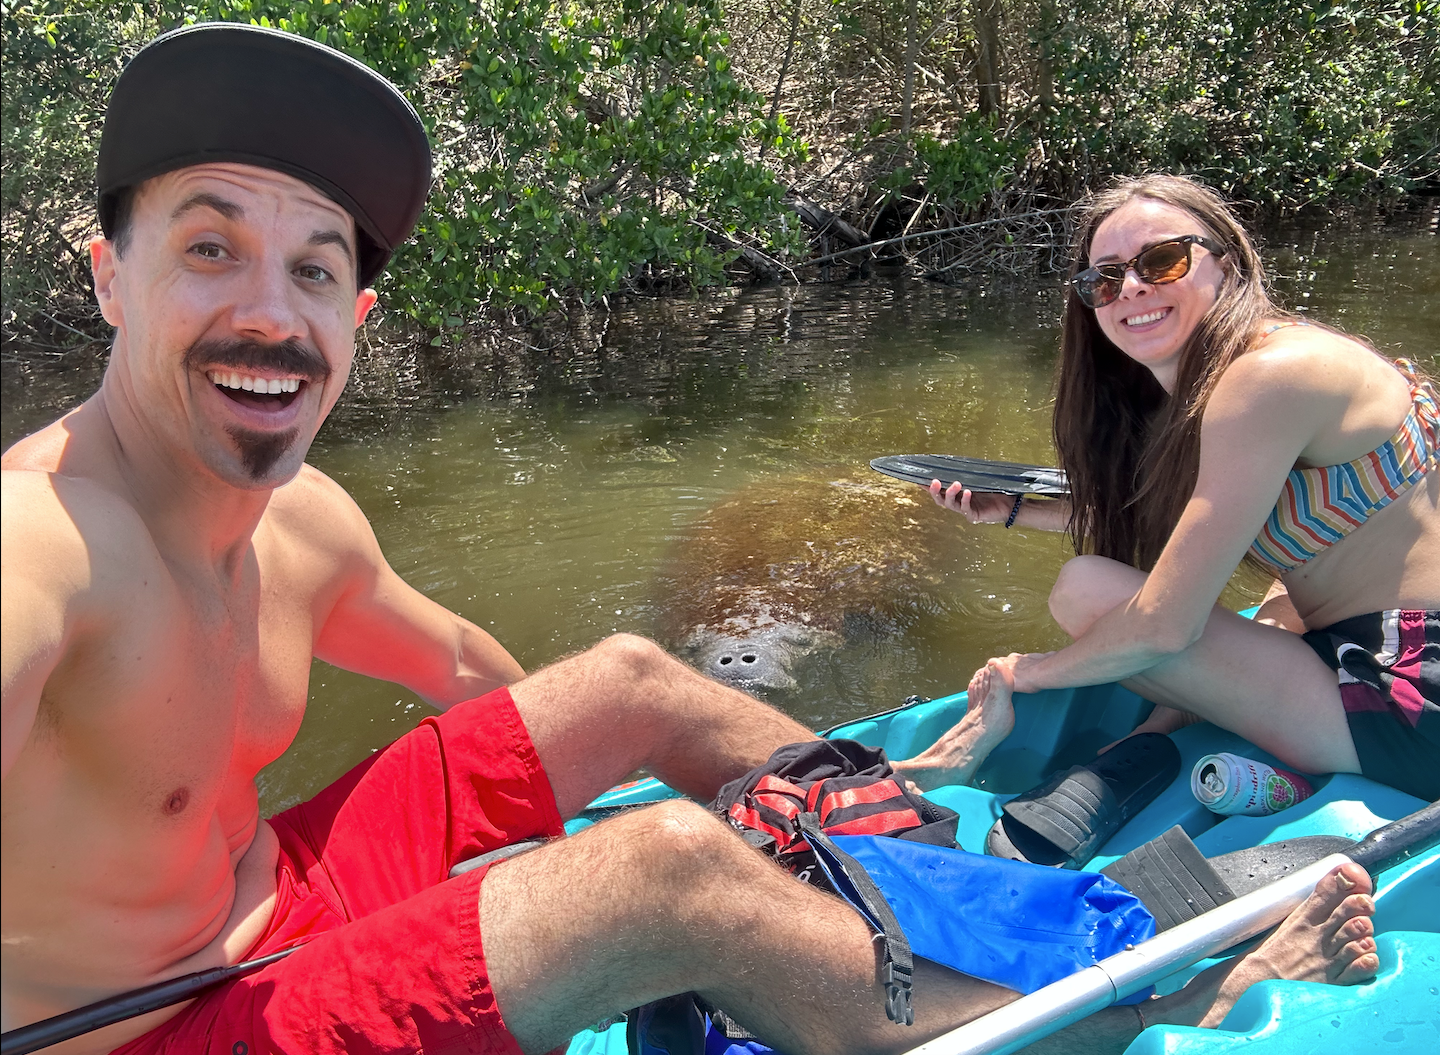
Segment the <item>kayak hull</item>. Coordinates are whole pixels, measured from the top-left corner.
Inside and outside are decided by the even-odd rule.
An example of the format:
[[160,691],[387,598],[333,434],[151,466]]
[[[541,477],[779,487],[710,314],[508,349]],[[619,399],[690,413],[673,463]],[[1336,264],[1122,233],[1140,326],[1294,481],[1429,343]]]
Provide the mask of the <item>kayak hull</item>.
[[[1244,1042],[1246,1052],[1286,1055],[1379,1048],[1394,1055],[1434,1051],[1440,1042],[1440,847],[1375,875],[1376,927],[1382,970],[1375,982],[1353,987],[1273,981],[1252,987],[1216,1030],[1153,1025],[1130,1046],[1126,1055],[1208,1055]],[[1204,809],[1191,794],[1188,775],[1203,755],[1226,751],[1278,765],[1278,761],[1249,742],[1205,722],[1173,733],[1183,759],[1179,778],[1108,841],[1085,868],[1095,871],[1179,823],[1206,856],[1307,835],[1332,835],[1355,839],[1427,805],[1417,798],[1359,776],[1344,774],[1316,778],[1315,795],[1280,813],[1264,817],[1219,817]],[[1117,684],[1015,695],[1016,730],[977,772],[976,787],[945,787],[927,796],[959,813],[958,838],[963,848],[979,851],[1004,802],[1059,769],[1093,758],[1096,749],[1128,733],[1151,706]],[[923,749],[963,716],[968,697],[963,693],[848,722],[823,733],[885,748],[890,757],[908,757]],[[573,832],[620,808],[677,794],[650,779],[609,792],[568,827]],[[573,1040],[568,1055],[620,1055],[624,1050],[624,1023],[600,1033],[586,1031]],[[1204,961],[1171,975],[1156,987],[1160,994],[1173,991],[1215,961]]]

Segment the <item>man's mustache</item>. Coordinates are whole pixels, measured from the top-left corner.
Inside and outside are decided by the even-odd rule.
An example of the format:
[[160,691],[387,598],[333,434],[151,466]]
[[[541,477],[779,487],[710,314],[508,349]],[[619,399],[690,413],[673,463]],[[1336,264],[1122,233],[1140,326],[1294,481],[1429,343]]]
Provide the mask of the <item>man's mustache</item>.
[[185,362],[186,368],[216,367],[228,367],[238,371],[255,370],[270,370],[304,378],[308,381],[322,383],[328,379],[332,371],[328,363],[316,352],[293,339],[274,344],[237,338],[197,341],[186,353]]

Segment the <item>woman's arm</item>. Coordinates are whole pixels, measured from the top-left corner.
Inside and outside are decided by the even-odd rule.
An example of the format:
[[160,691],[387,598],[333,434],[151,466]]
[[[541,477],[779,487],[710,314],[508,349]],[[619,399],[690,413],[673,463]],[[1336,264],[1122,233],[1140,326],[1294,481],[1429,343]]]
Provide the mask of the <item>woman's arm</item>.
[[1019,691],[1103,683],[1123,679],[1142,672],[1189,647],[1198,640],[1218,596],[1261,527],[1296,460],[1322,428],[1339,420],[1347,404],[1346,390],[1299,349],[1248,353],[1225,370],[1202,420],[1199,472],[1193,494],[1151,574],[1135,597],[1104,614],[1074,644],[1057,652],[1019,661],[1014,670]]
[[[991,492],[972,492],[957,481],[942,492],[940,480],[933,480],[928,488],[933,500],[942,507],[962,514],[972,524],[1004,524],[1014,507],[1015,496]],[[1011,525],[1051,531],[1064,531],[1068,529],[1071,507],[1070,500],[1022,496],[1022,502]]]

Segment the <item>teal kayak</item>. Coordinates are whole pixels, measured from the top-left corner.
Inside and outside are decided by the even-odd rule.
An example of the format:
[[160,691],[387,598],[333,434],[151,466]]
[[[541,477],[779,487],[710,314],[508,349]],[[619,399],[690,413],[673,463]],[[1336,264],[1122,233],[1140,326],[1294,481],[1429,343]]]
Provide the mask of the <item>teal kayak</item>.
[[[1264,982],[1250,989],[1216,1030],[1153,1025],[1131,1044],[1126,1055],[1209,1055],[1244,1043],[1247,1054],[1282,1055],[1376,1050],[1392,1055],[1440,1051],[1440,846],[1375,875],[1377,944],[1383,967],[1373,983],[1350,987],[1293,982]],[[1225,751],[1277,765],[1276,759],[1247,741],[1205,722],[1172,734],[1183,758],[1179,778],[1113,836],[1085,867],[1096,871],[1179,823],[1206,857],[1300,836],[1327,835],[1355,839],[1427,806],[1422,800],[1362,777],[1345,774],[1316,778],[1313,796],[1279,813],[1262,817],[1219,817],[1201,806],[1190,791],[1189,774],[1200,757]],[[975,787],[945,787],[927,796],[959,813],[958,838],[963,848],[980,850],[1005,801],[1060,769],[1092,759],[1098,748],[1128,733],[1148,712],[1150,704],[1117,684],[1015,695],[1016,729],[978,771]],[[845,723],[822,733],[883,747],[892,758],[910,757],[927,747],[965,713],[968,698],[962,693]],[[661,783],[649,778],[610,790],[567,826],[572,833],[621,808],[677,795]],[[623,1055],[624,1022],[599,1032],[585,1031],[572,1040],[568,1055]],[[1161,994],[1174,991],[1215,960],[1205,960],[1175,972],[1156,987]]]

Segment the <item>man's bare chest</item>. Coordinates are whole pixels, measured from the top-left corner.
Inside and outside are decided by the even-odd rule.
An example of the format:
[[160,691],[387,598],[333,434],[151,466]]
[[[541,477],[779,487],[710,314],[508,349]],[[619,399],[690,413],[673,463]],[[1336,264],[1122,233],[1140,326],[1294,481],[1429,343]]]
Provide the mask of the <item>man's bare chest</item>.
[[[101,632],[80,636],[78,646],[47,682],[31,747],[44,755],[52,751],[76,764],[86,783],[106,788],[129,810],[158,819],[231,812],[225,799],[236,794],[249,801],[254,774],[288,747],[303,717],[313,638],[312,618],[302,591],[272,588],[258,571],[224,593],[163,573],[139,578],[124,612]],[[250,807],[236,802],[232,807],[246,813]]]

